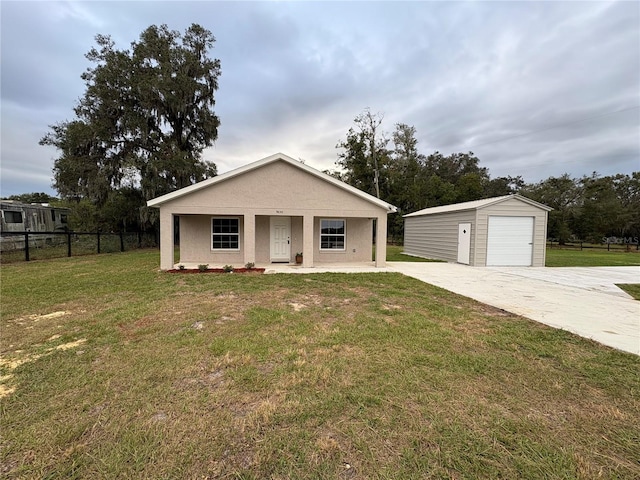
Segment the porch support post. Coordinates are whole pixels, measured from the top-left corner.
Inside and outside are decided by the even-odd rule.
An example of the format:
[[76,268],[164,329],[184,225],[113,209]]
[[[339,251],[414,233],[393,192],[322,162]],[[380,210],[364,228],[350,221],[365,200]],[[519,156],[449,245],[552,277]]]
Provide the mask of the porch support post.
[[303,260],[302,267],[313,267],[314,247],[314,215],[303,215]]
[[385,214],[377,217],[376,226],[376,254],[375,267],[386,267],[386,252],[387,230],[387,215]]
[[256,256],[255,253],[255,214],[251,213],[244,214],[244,226],[243,241],[244,259],[245,265],[248,263],[255,263]]
[[169,270],[173,268],[174,262],[174,221],[172,212],[167,209],[160,208],[160,251],[161,259],[160,266],[162,270]]

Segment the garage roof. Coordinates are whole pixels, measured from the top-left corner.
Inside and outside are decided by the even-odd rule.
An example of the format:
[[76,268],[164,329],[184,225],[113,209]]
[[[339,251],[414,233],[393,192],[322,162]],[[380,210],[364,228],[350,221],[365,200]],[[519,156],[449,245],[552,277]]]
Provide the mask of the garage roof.
[[512,199],[518,200],[544,210],[548,211],[553,210],[552,208],[518,194],[512,194],[498,197],[454,204],[428,208],[404,215],[404,218],[409,217],[419,216],[459,211],[480,209]]

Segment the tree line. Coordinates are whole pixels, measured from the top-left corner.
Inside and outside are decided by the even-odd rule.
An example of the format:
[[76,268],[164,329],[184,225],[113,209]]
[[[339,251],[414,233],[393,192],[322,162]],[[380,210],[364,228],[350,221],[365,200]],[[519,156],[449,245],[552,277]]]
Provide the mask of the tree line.
[[383,115],[365,109],[354,121],[345,138],[339,141],[336,147],[339,151],[336,169],[326,172],[347,183],[398,207],[400,212],[389,216],[389,234],[395,240],[401,240],[403,235],[403,215],[427,208],[518,193],[553,208],[549,214],[548,237],[562,243],[572,240],[599,243],[608,237],[637,239],[640,235],[640,172],[603,177],[596,173],[578,178],[572,178],[567,174],[534,183],[526,183],[521,176],[507,176],[491,178],[488,169],[480,165],[480,160],[471,152],[445,155],[437,151],[427,155],[419,151],[415,127],[398,122],[390,135],[382,129]]

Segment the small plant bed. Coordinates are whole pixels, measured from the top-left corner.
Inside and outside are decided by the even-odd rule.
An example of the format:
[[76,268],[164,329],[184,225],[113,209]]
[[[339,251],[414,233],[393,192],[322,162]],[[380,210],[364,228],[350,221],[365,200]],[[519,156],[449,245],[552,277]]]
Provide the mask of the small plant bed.
[[242,267],[240,268],[234,268],[230,270],[223,268],[214,268],[198,269],[200,268],[190,269],[184,268],[167,270],[168,273],[194,274],[201,273],[250,273],[261,274],[265,272],[265,268],[250,268]]

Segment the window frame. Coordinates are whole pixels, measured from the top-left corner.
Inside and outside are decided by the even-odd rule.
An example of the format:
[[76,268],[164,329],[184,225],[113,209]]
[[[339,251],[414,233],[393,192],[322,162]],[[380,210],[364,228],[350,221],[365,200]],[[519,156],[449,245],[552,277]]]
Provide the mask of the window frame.
[[[24,222],[24,218],[25,218],[22,211],[18,211],[6,210],[5,209],[4,214],[5,223],[10,224],[23,224]],[[16,216],[18,217],[19,221],[15,220]],[[11,219],[6,218],[11,216]]]
[[[236,252],[240,251],[240,217],[226,217],[221,216],[217,217],[211,217],[211,252]],[[214,232],[214,225],[216,220],[235,220],[237,223],[237,232],[228,232],[218,233]],[[235,236],[237,239],[237,248],[222,248],[214,246],[214,240],[216,236]]]
[[[321,218],[319,227],[319,250],[322,252],[345,252],[347,249],[347,223],[346,218]],[[327,233],[323,233],[323,222],[330,222],[339,221],[343,223],[343,234]],[[343,239],[343,244],[342,248],[323,248],[323,242],[322,240],[323,236],[340,237],[340,235]]]

